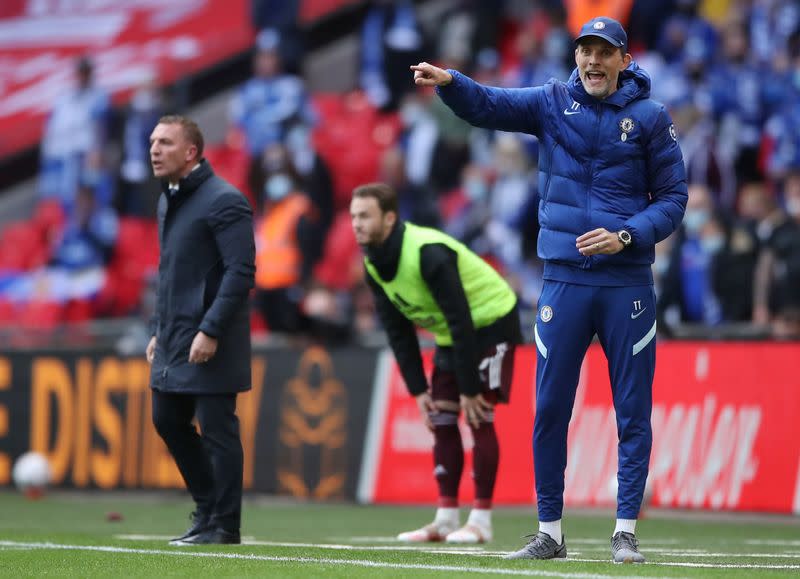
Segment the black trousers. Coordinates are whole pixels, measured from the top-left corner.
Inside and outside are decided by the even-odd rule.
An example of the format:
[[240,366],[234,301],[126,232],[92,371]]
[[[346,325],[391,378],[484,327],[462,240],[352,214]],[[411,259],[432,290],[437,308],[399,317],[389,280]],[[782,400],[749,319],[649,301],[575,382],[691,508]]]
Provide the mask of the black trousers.
[[[152,390],[152,414],[154,426],[173,456],[199,512],[210,517],[212,525],[228,531],[240,531],[243,477],[243,457],[238,418],[235,413],[236,405],[236,394],[209,395],[175,394]],[[192,421],[196,415],[202,434],[198,433]]]

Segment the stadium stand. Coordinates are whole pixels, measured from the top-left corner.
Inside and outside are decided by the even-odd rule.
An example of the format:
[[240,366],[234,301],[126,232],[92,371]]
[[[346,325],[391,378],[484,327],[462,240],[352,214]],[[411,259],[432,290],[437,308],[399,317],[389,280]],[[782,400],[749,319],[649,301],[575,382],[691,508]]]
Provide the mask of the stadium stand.
[[[786,192],[800,173],[800,141],[800,12],[794,2],[733,3],[722,13],[710,1],[688,0],[654,3],[639,0],[627,3],[623,20],[628,20],[633,57],[652,75],[654,96],[666,104],[675,120],[692,182],[710,188],[724,240],[696,238],[698,269],[682,270],[677,235],[664,243],[654,267],[658,291],[667,284],[683,284],[690,274],[700,276],[704,301],[723,301],[746,284],[761,284],[751,292],[761,302],[758,316],[750,316],[753,304],[743,304],[734,318],[688,319],[680,304],[664,305],[662,328],[679,336],[713,325],[715,337],[728,326],[748,335],[768,335],[771,323],[793,319],[800,307],[793,299],[763,304],[763,293],[800,294],[795,281],[779,273],[794,268],[793,242],[800,237],[800,214]],[[351,294],[344,307],[351,312],[358,297],[359,252],[351,237],[347,209],[350,192],[357,184],[382,178],[381,163],[388,150],[400,151],[409,178],[433,199],[445,227],[465,232],[465,241],[510,277],[528,307],[534,307],[542,274],[535,252],[536,222],[530,216],[537,200],[535,139],[523,139],[511,146],[505,137],[469,128],[447,112],[429,93],[417,92],[400,99],[396,113],[382,111],[372,103],[359,78],[362,30],[372,3],[355,0],[308,0],[297,3],[296,22],[278,23],[274,38],[300,33],[307,50],[300,54],[299,78],[306,81],[317,120],[302,120],[311,133],[312,152],[323,158],[333,182],[333,214],[323,226],[328,238],[304,279],[300,292],[313,288]],[[54,328],[60,323],[145,315],[149,281],[158,260],[157,234],[152,217],[124,213],[131,204],[113,202],[120,210],[118,238],[97,293],[26,302],[13,292],[16,277],[35,274],[50,263],[54,244],[69,219],[69,207],[34,196],[29,220],[6,223],[0,235],[0,324],[13,324],[21,315],[37,328]],[[488,17],[477,4],[445,0],[422,0],[404,4],[419,22],[429,60],[471,73],[480,80],[512,87],[567,73],[574,67],[569,23],[576,17],[571,7],[580,3],[549,0],[506,3]],[[210,0],[189,22],[200,35],[204,25],[225,12],[218,39],[183,69],[159,54],[159,84],[172,94],[172,105],[182,107],[209,96],[221,97],[248,78],[257,26],[273,23],[256,9],[249,14],[244,0],[232,3]],[[221,106],[210,116],[220,127],[205,154],[218,173],[246,193],[256,213],[261,212],[263,183],[254,181],[262,159],[250,152]],[[739,197],[755,181],[775,203],[770,215],[743,213]],[[102,50],[96,56],[98,81],[107,87],[119,80]],[[141,40],[171,31],[152,32],[146,11],[137,14],[142,28],[128,32]],[[118,113],[137,85],[133,81],[112,95]],[[0,110],[0,130],[21,126],[19,115],[4,118]],[[249,31],[231,43],[223,31],[240,26]],[[315,61],[332,62],[328,49],[336,42],[336,66],[312,67]],[[0,26],[9,26],[22,15],[4,12]],[[252,325],[258,334],[269,331],[256,312]],[[343,78],[352,80],[348,90],[332,92],[324,86],[340,86]],[[292,117],[281,127],[283,140],[298,119]],[[22,146],[42,137],[24,130]],[[64,50],[59,57],[64,64],[78,53]],[[383,42],[397,42],[402,35],[386,33]],[[509,165],[520,150],[527,159]],[[756,247],[743,248],[744,238],[755,240]],[[767,72],[771,82],[752,84]],[[91,22],[99,15],[90,11],[83,15]],[[301,150],[294,162],[308,158]],[[41,127],[42,114],[31,126]],[[314,79],[302,73],[314,69]]]

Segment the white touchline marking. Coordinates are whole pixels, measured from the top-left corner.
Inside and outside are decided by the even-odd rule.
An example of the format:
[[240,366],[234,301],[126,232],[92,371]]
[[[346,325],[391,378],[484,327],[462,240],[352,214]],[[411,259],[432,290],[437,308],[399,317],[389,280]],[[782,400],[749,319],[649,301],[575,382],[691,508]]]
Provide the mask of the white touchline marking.
[[[744,557],[757,558],[800,558],[800,553],[796,552],[766,553],[721,552],[711,552],[700,549],[689,549],[677,551],[673,548],[668,549],[647,547],[645,554],[654,553],[665,556],[683,558],[694,557],[699,558],[703,557],[714,558],[740,558]],[[583,549],[588,553],[594,553],[602,550],[598,548],[587,547]]]
[[714,558],[719,557],[741,557],[764,558],[800,558],[800,554],[776,553],[720,553],[710,552],[688,553],[673,551],[666,551],[662,553],[667,556],[682,557],[695,557],[693,556]]
[[190,557],[279,562],[289,562],[332,565],[344,565],[373,568],[410,569],[481,574],[558,577],[568,579],[639,579],[635,576],[611,575],[592,573],[556,572],[552,570],[524,570],[500,568],[465,567],[450,565],[409,564],[391,563],[363,560],[357,560],[305,557],[273,556],[239,553],[215,552],[202,552],[156,549],[141,549],[92,545],[74,545],[51,543],[34,543],[7,541],[0,541],[0,547],[8,546],[32,549],[80,551],[153,555],[165,555]]
[[118,539],[124,540],[143,541],[168,541],[174,539],[174,536],[170,535],[162,535],[140,534],[118,534],[113,536],[113,538]]
[[[288,547],[315,548],[337,550],[376,551],[413,551],[444,554],[450,553],[455,554],[504,554],[508,551],[487,552],[482,547],[472,547],[460,545],[449,547],[444,543],[435,547],[429,543],[421,543],[417,545],[401,544],[379,546],[320,543],[312,543],[277,541],[267,541],[257,540],[252,537],[242,537],[242,544],[248,546],[265,546]],[[113,535],[114,539],[142,541],[156,540],[161,541],[168,540],[172,537],[165,535],[126,534]]]
[[[358,543],[362,542],[367,543],[371,542],[378,543],[384,542],[398,544],[396,536],[332,536],[329,540],[338,541],[344,541]],[[609,547],[609,539],[579,538],[571,538],[569,544],[571,545],[575,544],[590,545],[601,545],[606,548]],[[651,545],[676,545],[681,542],[676,539],[663,539],[653,540],[647,539],[648,550]],[[796,543],[800,544],[800,540]]]
[[763,540],[752,539],[748,540],[745,540],[744,543],[750,545],[780,546],[800,546],[800,540]]
[[340,540],[355,542],[397,542],[396,536],[354,536],[350,537],[331,537],[331,540],[342,541]]
[[[656,566],[669,566],[695,568],[734,569],[772,569],[776,570],[791,569],[800,569],[800,565],[788,564],[733,564],[735,563],[728,564],[681,562],[655,561],[648,561],[645,565],[649,567]],[[610,558],[598,559],[577,558],[569,557],[565,561],[594,563],[610,561]]]
[[[117,534],[112,536],[113,538],[122,540],[143,541],[169,541],[175,539],[174,535],[141,534]],[[255,541],[255,538],[251,536],[243,536],[241,537],[243,544],[248,543],[251,541]]]
[[[329,544],[277,541],[261,541],[245,536],[242,544],[246,546],[259,546],[292,547],[352,551],[401,551],[439,554],[470,555],[484,557],[495,557],[505,555],[510,551],[487,550],[481,547],[456,546],[450,547],[426,543],[416,545],[398,544],[387,546],[352,545],[344,544]],[[698,549],[679,551],[668,549],[651,548],[646,551],[666,556],[685,558],[690,557],[729,558],[742,557],[765,558],[800,558],[800,553],[771,553],[709,552]],[[743,567],[770,568],[800,568],[800,565],[779,565],[735,564],[727,565],[721,564],[717,567],[725,568],[731,565],[735,568]],[[139,540],[162,540],[169,536],[155,535],[137,535],[115,535],[113,538]],[[584,554],[580,551],[571,551],[568,560],[583,562],[607,562],[606,557],[596,559],[574,558]],[[694,565],[689,563],[652,562],[653,565]],[[584,551],[593,552],[600,550],[589,547]],[[696,563],[697,566],[716,565]]]

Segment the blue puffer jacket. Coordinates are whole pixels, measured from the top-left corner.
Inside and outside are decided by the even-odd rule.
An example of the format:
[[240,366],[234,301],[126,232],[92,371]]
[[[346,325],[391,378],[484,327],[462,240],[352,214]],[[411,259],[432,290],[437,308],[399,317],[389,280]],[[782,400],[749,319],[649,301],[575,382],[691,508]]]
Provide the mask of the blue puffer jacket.
[[[540,139],[539,176],[539,222],[538,254],[545,262],[545,279],[600,286],[651,285],[655,244],[670,235],[681,223],[687,198],[684,163],[672,122],[663,105],[649,99],[651,79],[633,62],[620,76],[620,87],[606,99],[600,100],[586,93],[575,70],[567,83],[552,80],[543,86],[519,89],[503,89],[486,87],[451,69],[453,83],[437,89],[441,98],[457,115],[474,125],[498,130],[531,133]],[[633,237],[633,245],[614,255],[581,256],[576,247],[576,239],[579,235],[601,227],[613,232],[626,228]]]

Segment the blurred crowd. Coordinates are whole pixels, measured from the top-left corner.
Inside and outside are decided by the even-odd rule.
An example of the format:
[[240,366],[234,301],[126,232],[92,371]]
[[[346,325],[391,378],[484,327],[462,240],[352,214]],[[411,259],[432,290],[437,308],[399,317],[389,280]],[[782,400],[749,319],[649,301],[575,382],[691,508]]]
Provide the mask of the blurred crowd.
[[[794,0],[536,1],[455,1],[430,24],[422,17],[426,5],[405,0],[371,0],[359,25],[358,86],[350,95],[310,95],[301,73],[306,58],[297,0],[253,0],[252,20],[257,28],[251,78],[237,89],[230,103],[227,138],[208,154],[213,168],[248,194],[256,215],[257,275],[252,318],[256,331],[339,341],[368,336],[378,328],[349,221],[349,191],[358,182],[381,179],[399,190],[401,218],[440,228],[461,240],[499,269],[519,294],[523,311],[532,316],[541,287],[541,265],[536,255],[537,219],[537,142],[535,137],[476,129],[456,118],[430,91],[415,88],[408,66],[423,60],[459,70],[488,85],[511,87],[539,86],[552,77],[566,81],[575,65],[573,38],[582,23],[600,13],[619,19],[628,29],[632,56],[652,77],[652,97],[665,104],[674,119],[687,167],[690,199],[681,229],[658,247],[654,266],[662,332],[668,335],[682,324],[717,326],[733,323],[750,324],[777,338],[800,338],[800,5]],[[94,84],[90,58],[76,62],[76,87],[55,102],[42,142],[39,192],[43,201],[56,202],[64,214],[41,267],[60,272],[110,271],[120,221],[152,218],[159,187],[150,176],[148,137],[159,116],[171,108],[155,77],[142,84],[122,111],[113,111],[109,96]],[[146,299],[116,311],[97,309],[98,315],[132,315]],[[81,294],[102,293],[103,276]],[[0,295],[12,296],[14,283],[0,286]]]

